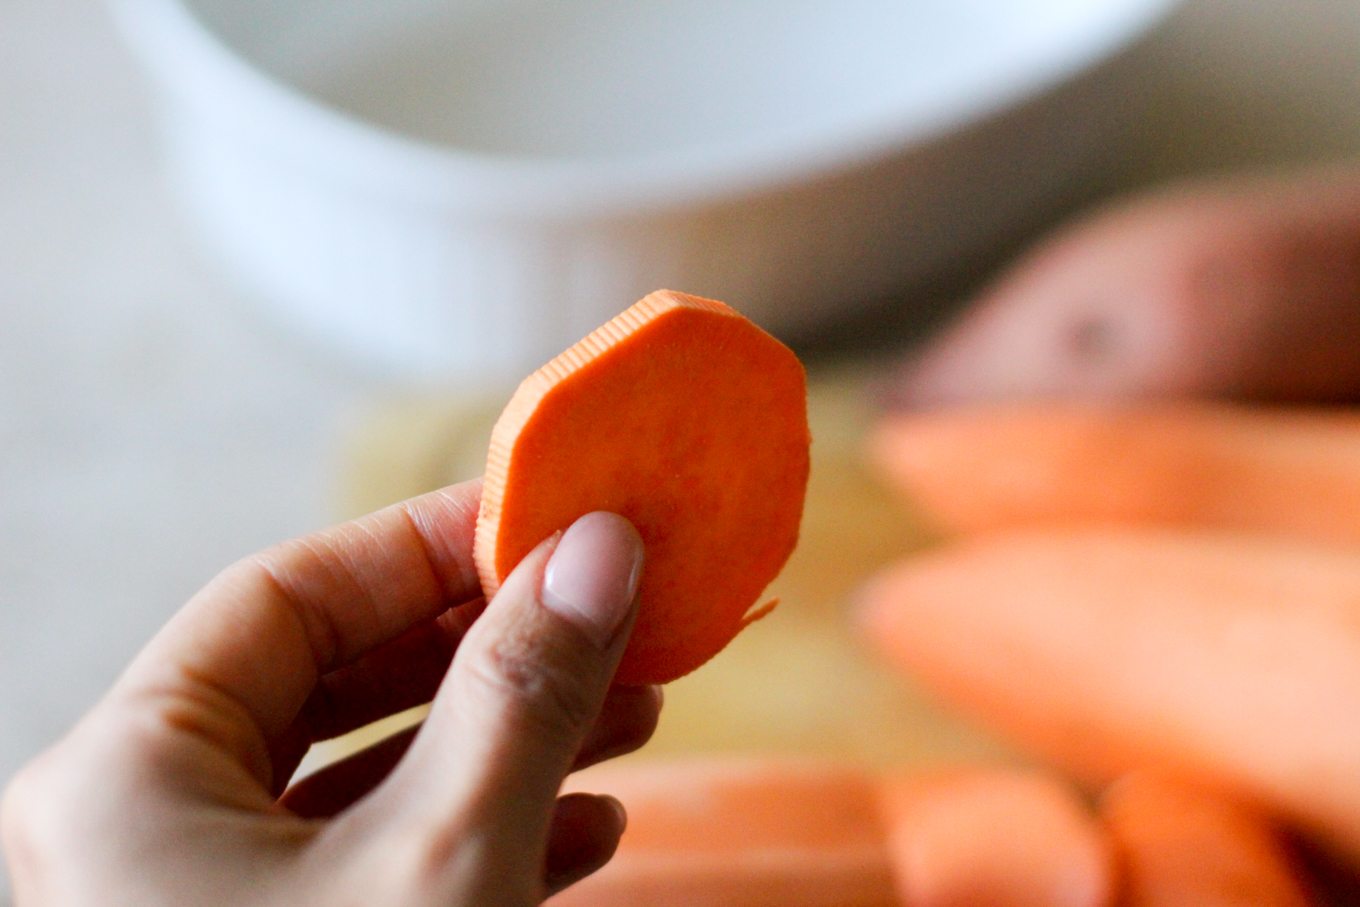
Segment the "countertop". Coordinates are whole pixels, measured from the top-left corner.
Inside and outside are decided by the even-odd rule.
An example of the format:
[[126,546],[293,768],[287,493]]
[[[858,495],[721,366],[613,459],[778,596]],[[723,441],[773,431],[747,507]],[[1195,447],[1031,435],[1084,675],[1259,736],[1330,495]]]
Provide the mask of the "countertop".
[[[277,337],[194,253],[160,175],[148,102],[138,73],[97,0],[9,0],[0,4],[0,781],[69,726],[97,697],[145,639],[198,587],[222,566],[254,549],[328,523],[343,509],[337,489],[349,465],[343,439],[402,389],[381,384],[292,338]],[[1121,181],[1130,186],[1191,172],[1360,153],[1360,5],[1332,0],[1291,3],[1190,0],[1146,49],[1142,63],[1155,104]]]

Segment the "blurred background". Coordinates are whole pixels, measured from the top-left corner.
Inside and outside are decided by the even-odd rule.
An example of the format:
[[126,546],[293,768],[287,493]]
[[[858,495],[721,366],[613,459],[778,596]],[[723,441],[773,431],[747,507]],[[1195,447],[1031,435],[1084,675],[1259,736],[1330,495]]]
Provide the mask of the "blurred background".
[[[401,369],[403,337],[374,336],[375,355],[362,353],[363,320],[329,332],[313,297],[306,317],[270,313],[269,288],[293,287],[305,298],[308,281],[275,270],[264,277],[233,273],[261,264],[223,226],[215,239],[194,231],[173,186],[194,185],[184,165],[167,169],[154,98],[166,96],[166,69],[149,79],[97,0],[0,0],[0,781],[55,738],[93,702],[145,639],[221,566],[260,547],[326,524],[356,507],[356,470],[417,468],[411,459],[363,460],[373,433],[406,440],[425,429],[418,418],[382,421],[417,399],[479,405],[503,398],[506,380],[632,301],[630,282],[601,276],[614,261],[599,249],[615,229],[639,235],[677,229],[679,213],[652,224],[636,213],[588,212],[594,258],[571,266],[580,294],[602,296],[603,318],[581,305],[566,315],[526,313],[527,323],[552,322],[539,339],[476,381],[440,370],[438,356],[416,349],[417,368]],[[921,239],[935,256],[856,288],[864,304],[816,307],[816,318],[781,317],[779,295],[751,286],[764,314],[819,362],[841,363],[872,347],[876,356],[903,348],[1012,253],[1066,212],[1109,194],[1193,173],[1355,155],[1360,149],[1360,5],[1338,0],[1188,0],[1092,75],[1092,97],[1116,127],[1093,138],[1080,167],[1020,203],[983,243],[964,243],[966,220]],[[643,180],[694,171],[731,191],[732,173],[698,152],[645,162],[632,192],[647,205],[664,208]],[[547,184],[527,217],[549,225],[559,248],[573,248],[572,201]],[[754,206],[774,226],[817,203],[764,186],[730,204]],[[981,194],[1008,197],[1001,169],[932,176],[932,185],[972,182]],[[589,200],[611,199],[608,162],[592,167],[566,166]],[[900,174],[846,191],[835,174],[812,181],[848,198],[913,184]],[[630,277],[654,287],[687,273],[681,265],[693,249]],[[272,220],[261,228],[274,251],[316,222]],[[721,202],[684,230],[718,239],[725,211]],[[539,178],[514,166],[485,171],[511,187]],[[547,278],[518,289],[508,308],[560,286]],[[964,128],[969,154],[1009,135]],[[1059,160],[1068,151],[1049,133],[1034,160]],[[494,206],[515,200],[484,199],[484,215],[506,232],[514,227]],[[791,254],[787,246],[753,260],[749,273]],[[1023,124],[1062,125],[1060,105]],[[890,247],[901,224],[887,216],[877,227]],[[838,240],[843,258],[864,245],[852,232]],[[474,338],[516,327],[461,325]],[[386,291],[353,275],[345,279],[373,297]],[[403,481],[379,475],[367,487],[400,489]],[[366,115],[360,79],[350,117]],[[943,127],[928,138],[950,149],[953,133]],[[720,285],[721,272],[701,270],[699,282]],[[431,194],[456,194],[461,184],[452,179]]]

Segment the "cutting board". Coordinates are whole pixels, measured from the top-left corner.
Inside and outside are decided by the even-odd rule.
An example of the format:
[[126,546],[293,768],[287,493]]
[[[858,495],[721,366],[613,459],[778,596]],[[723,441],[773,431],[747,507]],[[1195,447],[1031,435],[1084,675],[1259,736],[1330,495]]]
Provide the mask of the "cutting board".
[[[811,480],[798,549],[770,591],[782,604],[768,617],[749,628],[704,668],[667,686],[663,719],[652,742],[632,759],[692,753],[781,753],[852,760],[869,765],[926,765],[949,761],[1013,759],[1009,751],[945,713],[904,679],[885,670],[852,630],[855,590],[876,570],[931,542],[922,520],[876,481],[861,459],[862,439],[872,415],[865,398],[863,368],[824,369],[811,375],[809,413],[813,436]],[[478,402],[426,399],[388,402],[359,420],[348,449],[341,493],[345,515],[357,514],[482,472],[489,433],[504,400]],[[420,717],[417,711],[320,748],[308,762],[329,761]]]

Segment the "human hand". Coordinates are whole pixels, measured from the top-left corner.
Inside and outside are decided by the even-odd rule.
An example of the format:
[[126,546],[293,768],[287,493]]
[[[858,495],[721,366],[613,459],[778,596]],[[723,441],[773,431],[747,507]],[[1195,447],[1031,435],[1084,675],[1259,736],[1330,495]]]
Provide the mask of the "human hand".
[[[111,690],[67,737],[20,772],[6,793],[0,820],[19,904],[252,905],[530,905],[600,867],[612,856],[625,820],[612,798],[557,792],[568,771],[638,747],[651,735],[660,710],[657,688],[611,686],[610,680],[630,633],[643,551],[635,529],[613,514],[590,514],[528,555],[490,603],[483,602],[470,551],[481,486],[474,482],[445,489],[245,559],[213,579],[145,648]],[[424,726],[378,744],[286,788],[307,747],[434,697]]]

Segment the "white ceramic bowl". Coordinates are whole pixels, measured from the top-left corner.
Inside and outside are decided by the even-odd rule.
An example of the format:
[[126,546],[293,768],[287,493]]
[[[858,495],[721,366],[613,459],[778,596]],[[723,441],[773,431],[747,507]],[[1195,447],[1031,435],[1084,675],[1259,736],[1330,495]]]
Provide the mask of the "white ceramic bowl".
[[668,287],[725,299],[778,333],[796,333],[908,287],[951,259],[994,241],[1071,181],[1091,174],[1131,109],[1116,87],[1090,73],[1160,19],[1172,0],[593,0],[111,0],[118,21],[157,85],[173,174],[207,246],[244,288],[293,326],[401,377],[489,388],[513,381],[649,290]]

